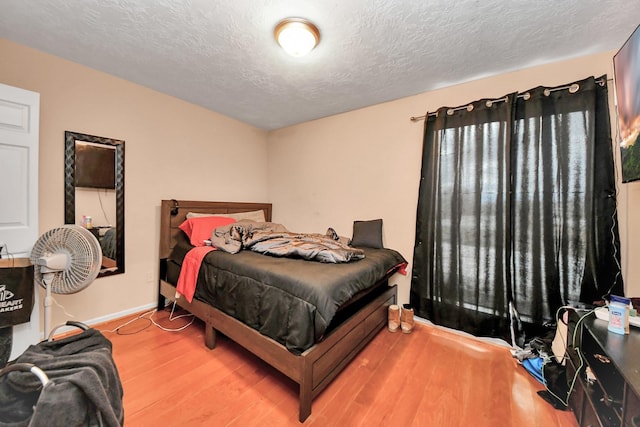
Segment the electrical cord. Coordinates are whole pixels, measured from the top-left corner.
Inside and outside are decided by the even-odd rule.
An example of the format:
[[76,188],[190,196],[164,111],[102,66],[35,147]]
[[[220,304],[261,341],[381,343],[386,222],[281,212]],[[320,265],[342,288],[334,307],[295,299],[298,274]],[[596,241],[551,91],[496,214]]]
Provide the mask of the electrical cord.
[[[150,315],[154,315],[152,314],[157,310],[156,309],[143,313],[136,317],[122,324],[111,330],[99,330],[103,333],[109,332],[107,333],[115,333],[119,335],[132,335],[142,331],[147,328],[151,325],[150,319],[144,316]],[[148,324],[142,328],[134,332],[126,333],[121,332],[120,330],[125,327],[141,319],[148,320]]]
[[[569,396],[570,396],[574,389],[577,378],[585,364],[580,348],[575,346],[577,332],[582,321],[590,315],[595,312],[595,307],[582,315],[578,320],[575,325],[572,338],[572,345],[580,361],[580,365],[576,370],[571,381],[567,394],[566,399],[563,399],[549,389],[545,381],[545,387],[548,392],[566,407],[568,407]],[[567,354],[568,346],[568,335],[565,340],[565,351],[563,356],[563,360],[568,360],[569,358]],[[544,379],[544,366],[550,361],[551,357],[548,356],[543,359],[542,370],[542,375]],[[564,306],[558,309],[556,313],[556,318],[558,322],[560,309],[574,309],[574,307]]]
[[73,318],[75,318],[75,316],[66,311],[65,307],[59,303],[58,303],[56,299],[52,296],[51,299],[55,304],[57,306],[63,311],[66,316]]
[[[111,224],[107,215],[105,209],[103,205],[103,201],[101,196],[100,189],[97,189],[100,206],[104,217],[106,221],[106,224]],[[104,193],[105,191],[105,195],[107,194],[107,190],[105,188]]]
[[[615,208],[611,216],[612,224],[610,228],[611,240],[614,251],[613,257],[617,267],[617,271],[612,284],[605,294],[600,298],[605,301],[610,294],[613,288],[617,283],[622,271],[622,267],[618,259],[618,247],[616,246],[615,233],[614,231],[617,224],[618,200],[619,191],[618,187],[618,183],[621,178],[618,173],[618,169],[614,167],[614,179],[615,181],[614,186],[615,190],[614,194]],[[619,128],[617,125],[615,131],[615,136],[614,141],[619,144],[621,138]],[[616,123],[619,119],[619,115],[617,109],[615,109],[616,119]],[[628,208],[628,197],[624,199]]]
[[[119,335],[134,335],[146,329],[150,326],[153,325],[166,332],[181,332],[191,325],[195,319],[195,315],[188,313],[174,316],[176,304],[175,300],[172,305],[168,319],[171,322],[184,317],[191,317],[191,320],[185,325],[175,328],[168,328],[159,324],[154,318],[154,315],[157,311],[157,309],[150,310],[122,324],[111,330],[102,330],[101,332],[115,333]],[[147,320],[148,322],[145,326],[133,332],[122,332],[121,329],[139,320]]]
[[622,268],[618,259],[618,249],[616,245],[615,235],[614,231],[617,223],[617,188],[616,190],[615,208],[612,214],[612,224],[610,228],[611,240],[614,251],[613,257],[617,267],[617,271],[612,284],[604,295],[602,295],[601,299],[606,301],[610,295],[612,290],[617,283],[619,278],[621,275]]
[[175,300],[172,305],[171,311],[168,319],[171,321],[186,317],[191,317],[191,320],[186,324],[181,327],[173,329],[167,328],[159,324],[151,317],[150,318],[151,321],[155,326],[164,331],[171,332],[180,332],[188,327],[193,323],[195,319],[195,315],[189,313],[175,316],[173,316],[176,305],[177,305]]

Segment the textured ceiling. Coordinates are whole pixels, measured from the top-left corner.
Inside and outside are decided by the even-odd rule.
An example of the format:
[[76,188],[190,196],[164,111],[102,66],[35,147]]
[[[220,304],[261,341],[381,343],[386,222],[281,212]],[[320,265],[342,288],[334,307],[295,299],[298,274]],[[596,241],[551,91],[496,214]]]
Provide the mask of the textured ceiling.
[[[274,129],[491,75],[556,61],[619,48],[640,22],[640,0],[233,0],[0,0],[0,37],[41,50],[174,96],[264,129]],[[281,17],[304,17],[313,21],[321,31],[322,40],[317,48],[304,58],[288,57],[277,45],[271,33]]]

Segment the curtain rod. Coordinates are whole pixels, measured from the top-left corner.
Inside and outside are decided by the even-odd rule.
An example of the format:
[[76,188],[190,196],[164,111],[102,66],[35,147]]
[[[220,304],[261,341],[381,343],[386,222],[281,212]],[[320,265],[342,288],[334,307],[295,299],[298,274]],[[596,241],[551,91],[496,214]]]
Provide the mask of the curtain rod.
[[[575,93],[579,90],[579,86],[576,82],[572,84],[544,90],[544,95],[549,96],[553,92],[561,90],[568,89],[570,93]],[[456,111],[465,110],[472,111],[474,107],[472,103],[467,105],[448,109],[446,114],[451,115]],[[436,116],[438,112],[430,112],[425,115],[419,116],[411,116],[410,121],[414,122],[419,121],[431,116]],[[491,107],[493,103],[506,102],[507,98],[505,95],[505,97],[492,100],[487,100],[486,103],[487,107]],[[526,93],[519,94],[515,97],[526,100],[530,99],[530,92],[524,92]],[[611,81],[614,79],[598,79],[594,81],[602,87],[607,81]]]

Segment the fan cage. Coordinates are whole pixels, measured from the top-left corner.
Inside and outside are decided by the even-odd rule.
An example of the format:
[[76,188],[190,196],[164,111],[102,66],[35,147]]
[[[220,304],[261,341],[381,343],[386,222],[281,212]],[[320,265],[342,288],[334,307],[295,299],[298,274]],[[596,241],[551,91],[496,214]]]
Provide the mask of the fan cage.
[[32,263],[36,264],[36,259],[58,253],[62,253],[68,256],[68,263],[64,270],[53,273],[53,278],[49,284],[44,283],[44,275],[38,265],[35,269],[35,281],[43,287],[48,285],[53,293],[62,294],[72,294],[80,291],[89,285],[97,276],[101,268],[102,258],[102,253],[100,245],[96,237],[89,231],[82,227],[75,225],[65,225],[50,230],[41,235],[33,247],[31,255]]

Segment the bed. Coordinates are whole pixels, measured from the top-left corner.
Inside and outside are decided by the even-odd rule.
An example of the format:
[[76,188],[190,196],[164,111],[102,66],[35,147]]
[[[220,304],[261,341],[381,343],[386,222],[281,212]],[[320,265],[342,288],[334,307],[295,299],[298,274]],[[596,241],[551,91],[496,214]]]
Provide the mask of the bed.
[[[171,199],[161,201],[161,224],[159,252],[159,295],[158,308],[164,308],[167,299],[173,301],[202,320],[205,325],[205,345],[211,349],[215,348],[218,331],[245,348],[291,379],[299,385],[299,419],[302,423],[311,413],[312,400],[334,379],[359,352],[387,323],[387,306],[396,303],[397,287],[389,285],[389,278],[407,264],[397,262],[374,280],[367,276],[373,282],[365,290],[356,292],[348,300],[341,302],[325,326],[312,326],[310,330],[316,332],[312,338],[312,342],[291,340],[273,335],[244,319],[243,315],[224,305],[224,300],[232,300],[231,291],[209,295],[200,289],[206,287],[203,262],[195,296],[190,302],[183,296],[176,297],[175,277],[176,273],[176,254],[184,243],[183,231],[178,228],[186,218],[188,213],[206,213],[223,215],[241,212],[263,211],[265,220],[270,222],[272,206],[266,203],[255,203],[188,201]],[[266,255],[252,253],[245,255],[252,265],[260,265],[271,260],[285,262],[279,258]],[[245,251],[232,255],[214,251],[204,259],[210,264],[233,258]],[[311,265],[319,269],[320,262],[293,260]],[[375,259],[375,252],[368,251],[370,258]],[[274,269],[268,266],[264,271]]]

